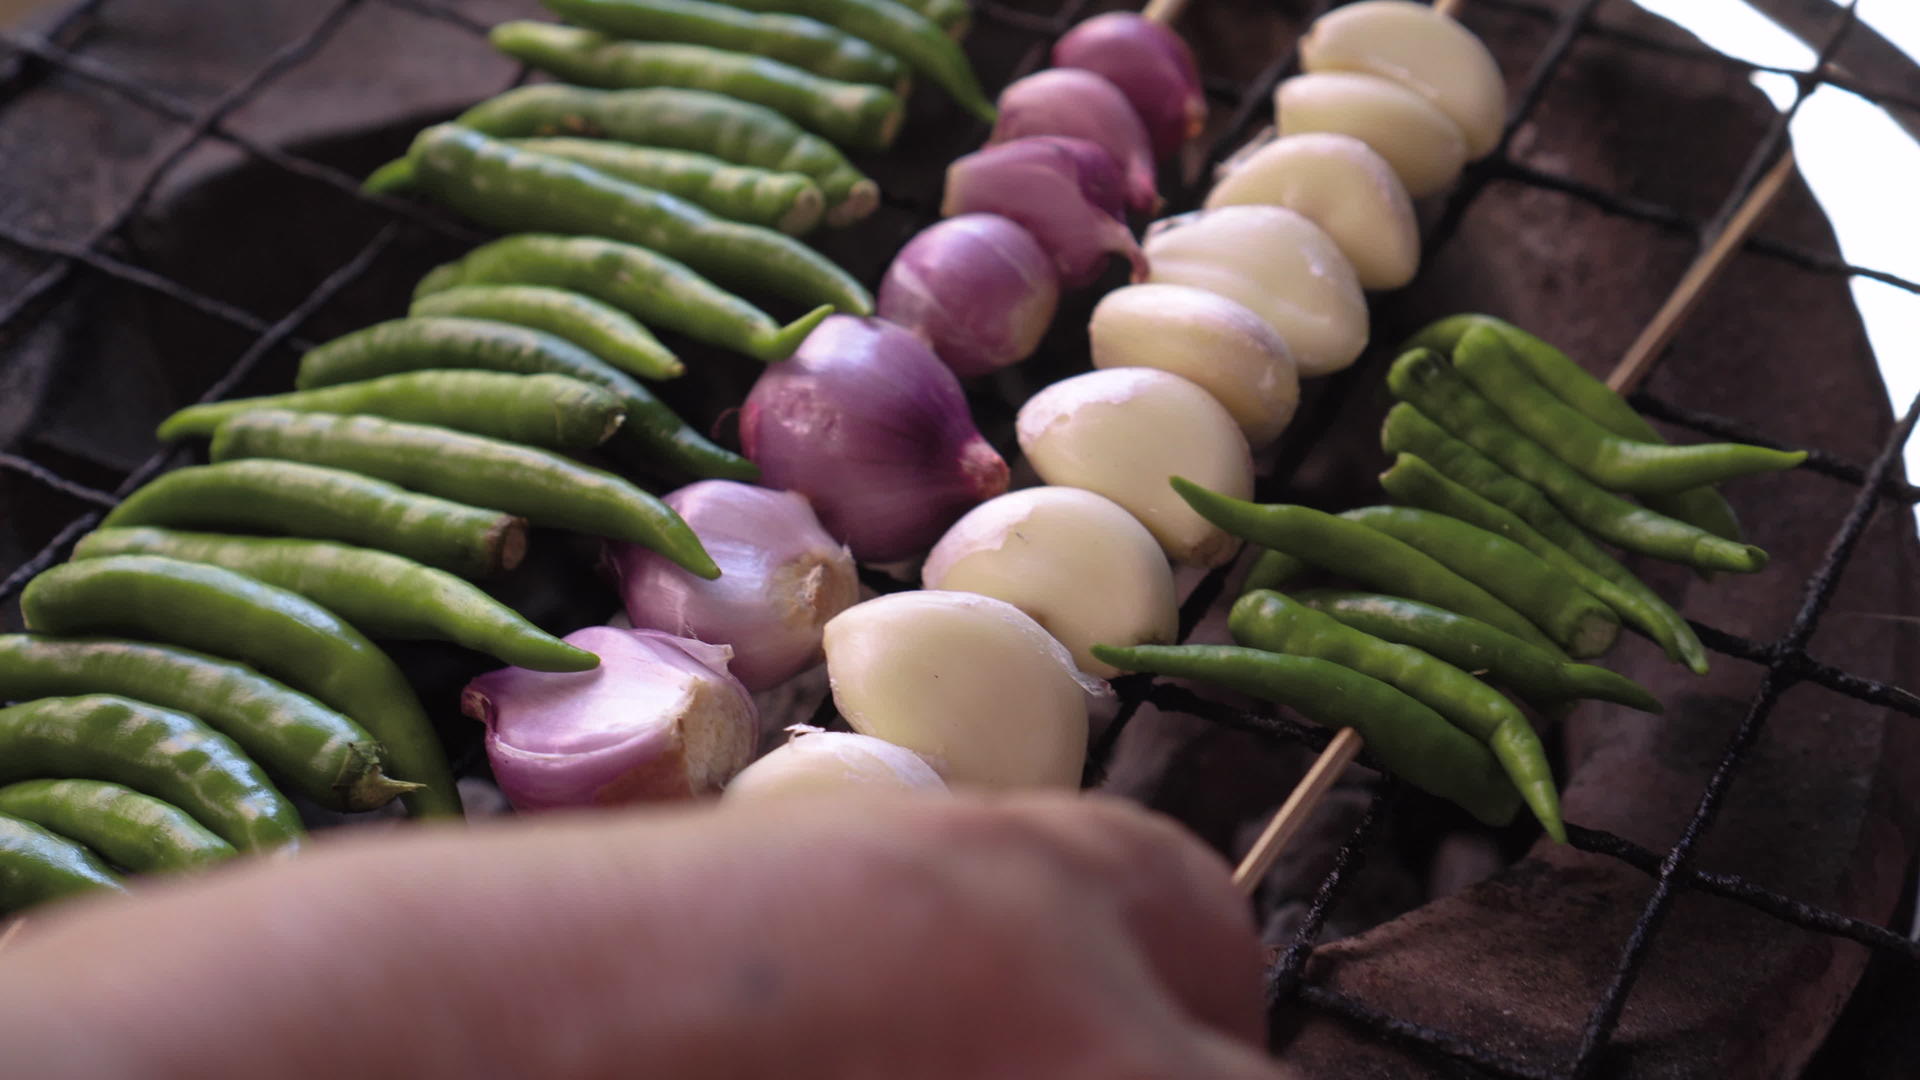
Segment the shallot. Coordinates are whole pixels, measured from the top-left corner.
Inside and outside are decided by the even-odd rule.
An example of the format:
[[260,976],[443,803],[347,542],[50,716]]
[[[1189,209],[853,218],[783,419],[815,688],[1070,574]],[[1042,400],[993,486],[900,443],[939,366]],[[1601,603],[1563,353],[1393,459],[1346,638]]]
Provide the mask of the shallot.
[[1361,140],[1333,131],[1287,135],[1235,156],[1225,164],[1205,202],[1206,208],[1246,204],[1281,206],[1301,214],[1329,234],[1353,266],[1364,289],[1396,289],[1410,282],[1418,269],[1420,252],[1417,220],[1409,194],[1389,163]]
[[1323,72],[1298,76],[1283,81],[1276,92],[1276,122],[1282,135],[1311,132],[1332,132],[1350,135],[1367,144],[1390,164],[1412,197],[1420,198],[1440,192],[1453,184],[1468,157],[1467,143],[1459,125],[1424,98],[1396,82],[1372,75],[1346,72]]
[[460,695],[462,712],[486,724],[485,745],[497,783],[516,809],[528,811],[687,798],[714,793],[751,760],[758,734],[756,711],[748,692],[726,669],[732,650],[657,631],[591,626],[568,635],[565,641],[601,656],[599,668],[577,673],[540,672],[511,667],[475,677]]
[[1030,136],[1061,136],[1085,139],[1108,151],[1124,172],[1127,207],[1139,213],[1152,213],[1160,203],[1155,180],[1153,148],[1146,127],[1124,93],[1112,82],[1094,71],[1071,67],[1058,67],[1031,74],[1008,85],[998,100],[999,116],[988,142],[999,143]]
[[967,508],[1006,489],[1009,467],[974,427],[957,377],[913,333],[880,319],[835,315],[821,322],[789,360],[769,366],[752,388],[741,413],[741,436],[746,455],[761,467],[763,483],[806,495],[828,533],[845,543],[859,560],[892,562],[923,552]]
[[1052,320],[1059,300],[1059,279],[1052,262],[1031,233],[1009,219],[995,214],[977,213],[948,218],[923,230],[902,248],[889,267],[879,289],[876,314],[917,334],[961,378],[979,375],[1024,360],[1034,352]]
[[733,648],[729,671],[753,693],[768,689],[820,662],[823,624],[859,598],[855,566],[847,548],[828,536],[803,495],[724,480],[704,480],[672,492],[663,500],[687,522],[723,573],[710,581],[682,569],[663,556],[635,544],[610,543],[606,549],[632,624]]
[[1088,696],[1110,694],[1104,683],[1079,674],[1067,649],[1015,606],[988,597],[959,592],[913,591],[890,594],[855,605],[827,624],[825,635],[828,674],[836,707],[854,729],[914,751],[954,786],[1001,788],[1037,786],[1078,787],[1088,739]]
[[1118,200],[1119,170],[1109,153],[1084,139],[1054,136],[1022,138],[989,146],[956,160],[948,169],[942,215],[950,217],[972,212],[998,213],[1024,227],[1050,255],[1065,287],[1080,288],[1098,279],[1111,255],[1124,256],[1130,263],[1135,281],[1146,277],[1147,263],[1138,243],[1122,218]]
[[826,731],[805,725],[793,725],[794,736],[743,770],[726,788],[722,798],[730,802],[851,793],[948,793],[947,785],[927,763],[909,749],[863,734]]
[[1052,62],[1056,67],[1085,69],[1100,74],[1121,90],[1147,127],[1156,157],[1164,159],[1203,130],[1207,112],[1199,75],[1190,48],[1178,34],[1165,25],[1132,12],[1110,12],[1083,21],[1059,39],[1053,47]]

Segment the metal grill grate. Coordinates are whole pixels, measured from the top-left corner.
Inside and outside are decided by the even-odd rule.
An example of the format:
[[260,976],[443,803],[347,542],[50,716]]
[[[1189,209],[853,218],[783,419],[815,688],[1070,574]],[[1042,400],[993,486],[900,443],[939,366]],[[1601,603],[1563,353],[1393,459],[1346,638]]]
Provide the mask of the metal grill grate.
[[[481,234],[405,201],[359,194],[357,177],[252,139],[228,126],[225,118],[310,57],[363,6],[388,6],[428,17],[484,39],[486,26],[454,8],[422,0],[340,0],[213,103],[198,109],[73,50],[108,5],[104,0],[81,0],[38,39],[0,34],[0,118],[55,73],[88,82],[183,127],[125,200],[79,243],[65,242],[12,225],[0,225],[0,243],[45,260],[44,268],[15,294],[0,300],[0,342],[17,339],[76,281],[93,274],[153,292],[251,335],[252,340],[200,399],[225,397],[269,352],[309,345],[299,334],[316,312],[369,271],[408,229],[473,243]],[[1860,489],[1804,589],[1798,613],[1776,640],[1760,642],[1695,623],[1703,642],[1722,655],[1764,665],[1765,675],[1678,840],[1661,853],[1607,832],[1569,825],[1570,841],[1580,850],[1621,860],[1655,879],[1655,886],[1620,954],[1614,975],[1593,1007],[1576,1056],[1550,1065],[1514,1059],[1450,1032],[1405,1020],[1302,977],[1326,917],[1354,876],[1399,785],[1383,782],[1319,886],[1306,918],[1271,972],[1274,1017],[1295,1006],[1321,1010],[1389,1038],[1495,1075],[1526,1078],[1589,1077],[1599,1066],[1648,950],[1677,894],[1686,888],[1732,900],[1805,930],[1839,937],[1918,962],[1920,946],[1890,929],[1808,904],[1733,875],[1694,870],[1690,859],[1756,738],[1785,690],[1802,681],[1920,717],[1920,696],[1818,661],[1806,648],[1858,539],[1882,501],[1910,508],[1920,493],[1894,470],[1920,409],[1916,400],[1871,462],[1863,465],[1814,448],[1808,469]],[[354,196],[389,216],[372,238],[277,319],[265,319],[129,262],[113,252],[113,242],[147,204],[161,178],[193,149],[208,141],[224,143],[269,166]],[[1820,85],[1831,84],[1893,108],[1920,110],[1915,98],[1862,85],[1824,66],[1854,26],[1852,7],[1842,10],[1812,72],[1785,71],[1798,81],[1798,98],[1756,145],[1718,213],[1710,220],[1518,162],[1507,155],[1512,134],[1533,113],[1577,42],[1591,35],[1655,53],[1680,55],[1755,70],[1776,71],[1592,22],[1603,0],[1581,0],[1565,11],[1524,0],[1468,0],[1552,25],[1551,33],[1514,103],[1500,147],[1492,156],[1470,167],[1425,238],[1429,253],[1448,242],[1475,201],[1496,181],[1557,191],[1612,215],[1709,238],[1782,150],[1792,110]],[[1121,709],[1090,755],[1089,779],[1100,778],[1122,732],[1143,703],[1279,740],[1322,748],[1331,733],[1277,715],[1249,713],[1210,702],[1174,686],[1135,676],[1117,680]],[[1220,160],[1269,117],[1272,90],[1295,66],[1290,52],[1245,86],[1209,84],[1208,94],[1231,108],[1231,123],[1205,150],[1209,164]],[[83,484],[26,457],[0,451],[0,466],[53,493],[102,509],[187,456],[180,451],[160,451],[138,466],[111,493]],[[1047,45],[1076,21],[1088,0],[1069,0],[1044,14],[976,0],[978,18],[1031,41],[1012,74],[1024,74],[1043,63]],[[1364,363],[1325,381],[1320,407],[1304,412],[1279,446],[1275,476],[1286,476],[1325,433],[1341,402],[1379,371]],[[1920,283],[1779,241],[1751,238],[1745,250],[1822,274],[1863,276],[1920,294]],[[1768,443],[1765,433],[1640,392],[1633,403],[1652,417],[1713,436]],[[0,604],[10,600],[30,578],[59,559],[101,515],[92,510],[64,525],[46,546],[0,579]],[[1182,607],[1183,640],[1224,589],[1226,570],[1208,573]],[[928,192],[920,200],[893,196],[888,205],[930,219]],[[1191,207],[1202,192],[1190,187],[1169,202]]]

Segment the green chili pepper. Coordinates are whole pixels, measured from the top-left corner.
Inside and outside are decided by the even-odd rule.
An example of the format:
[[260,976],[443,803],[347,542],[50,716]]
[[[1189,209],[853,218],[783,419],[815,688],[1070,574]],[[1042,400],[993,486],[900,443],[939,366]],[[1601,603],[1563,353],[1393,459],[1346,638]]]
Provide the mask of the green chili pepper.
[[414,187],[415,168],[412,161],[405,156],[388,162],[379,167],[362,182],[361,190],[367,194],[380,195],[393,195],[408,192]]
[[297,847],[305,831],[293,806],[236,744],[188,714],[113,695],[91,694],[82,696],[43,698],[0,710],[0,784],[52,776],[114,782],[177,806],[241,852]]
[[1373,637],[1277,592],[1264,590],[1243,595],[1230,610],[1229,630],[1239,645],[1297,657],[1310,657],[1338,664],[1390,685],[1432,709],[1461,730],[1486,744],[1545,831],[1558,842],[1566,842],[1557,789],[1545,751],[1527,719],[1506,697],[1459,668],[1418,649]]
[[610,91],[550,84],[517,88],[465,111],[455,123],[498,137],[561,135],[605,138],[633,144],[696,151],[739,164],[778,171],[803,173],[814,180],[827,200],[829,224],[846,225],[865,217],[879,206],[879,187],[853,166],[831,143],[800,128],[774,110],[703,91],[668,88]]
[[839,145],[855,150],[882,151],[891,144],[905,115],[899,96],[882,86],[824,78],[794,66],[752,54],[692,44],[623,41],[594,31],[531,21],[511,21],[494,26],[489,39],[501,52],[570,83],[613,89],[675,87],[720,93],[770,108]]
[[222,422],[239,413],[261,408],[332,413],[366,414],[445,427],[531,445],[564,450],[584,450],[603,444],[626,420],[622,399],[602,386],[557,374],[522,375],[489,371],[429,370],[394,375],[322,389],[188,406],[169,417],[158,428],[158,438],[167,441],[190,436],[210,437]]
[[397,483],[409,489],[468,502],[481,502],[528,519],[532,524],[564,528],[648,547],[702,578],[716,579],[721,573],[691,528],[665,503],[618,476],[545,451],[438,428],[360,416],[339,416],[267,410],[242,414],[220,426],[209,453],[214,462],[256,457],[284,459],[337,468]]
[[696,476],[748,480],[758,478],[758,469],[750,461],[713,444],[691,428],[639,382],[568,342],[538,330],[490,320],[443,317],[392,319],[324,343],[302,356],[295,383],[302,391],[406,372],[440,368],[473,368],[526,374],[555,373],[597,385],[618,395],[628,419],[618,433],[622,441],[675,468]]
[[915,70],[946,90],[964,109],[991,125],[998,114],[983,92],[965,53],[947,33],[920,13],[890,0],[734,0],[735,6],[754,11],[785,11],[814,18],[842,29],[896,55]]
[[1258,505],[1211,491],[1175,476],[1171,485],[1198,514],[1232,534],[1383,591],[1429,602],[1479,618],[1560,656],[1559,647],[1518,611],[1422,551],[1368,526],[1302,506],[1282,504]]
[[1517,793],[1488,748],[1423,704],[1378,679],[1325,660],[1240,647],[1203,645],[1116,647],[1095,644],[1091,651],[1099,660],[1122,669],[1206,682],[1288,706],[1326,727],[1354,727],[1381,764],[1415,786],[1456,803],[1487,825],[1502,825],[1511,820],[1519,804]]
[[1658,699],[1640,685],[1604,667],[1561,660],[1486,623],[1413,600],[1377,594],[1331,589],[1314,589],[1291,594],[1295,600],[1374,637],[1419,649],[1469,673],[1484,674],[1539,707],[1584,698],[1608,701],[1655,714],[1664,711]]
[[820,224],[826,200],[811,178],[796,172],[778,172],[733,164],[696,152],[636,146],[603,140],[558,137],[505,140],[514,147],[570,160],[616,178],[666,192],[691,201],[726,219],[776,229],[791,236],[803,236]]
[[730,5],[699,0],[542,0],[547,8],[571,22],[620,37],[642,40],[686,42],[766,56],[828,78],[900,88],[905,82],[905,70],[897,58],[850,34],[810,18],[779,13],[749,14]]
[[293,790],[332,810],[371,811],[418,787],[383,775],[381,746],[358,722],[242,664],[191,650],[111,638],[65,638],[9,634],[0,636],[0,699],[23,699],[100,692],[130,697],[193,715],[231,740]]
[[419,816],[458,816],[461,807],[443,749],[411,686],[393,662],[355,629],[306,598],[222,568],[158,556],[128,555],[98,558],[55,567],[31,581],[21,595],[21,610],[30,629],[51,634],[121,633],[238,660],[307,693],[358,722],[378,739],[396,778],[420,783],[422,789],[403,796],[410,811]]
[[745,301],[720,290],[684,266],[639,246],[592,237],[522,234],[483,245],[461,259],[435,268],[416,287],[414,300],[462,285],[529,284],[568,289],[591,296],[649,323],[768,362],[787,358],[833,310],[825,305],[783,327]]
[[[1468,314],[1441,319],[1416,334],[1404,348],[1427,346],[1450,356],[1460,337],[1476,326],[1487,326],[1499,333],[1515,356],[1557,397],[1623,439],[1662,444],[1667,441],[1618,394],[1555,347],[1509,323],[1489,316]],[[1743,539],[1738,519],[1729,503],[1710,486],[1678,492],[1649,494],[1642,499],[1649,508],[1735,542]]]
[[1455,517],[1504,536],[1570,574],[1578,583],[1660,644],[1669,657],[1702,674],[1706,669],[1706,652],[1684,619],[1626,569],[1589,541],[1579,528],[1563,518],[1533,489],[1436,427],[1406,404],[1394,406],[1412,413],[1415,418],[1396,421],[1399,427],[1423,425],[1431,430],[1421,441],[1454,460],[1494,490],[1525,489],[1517,497],[1568,543],[1558,543],[1516,512],[1453,479],[1415,453],[1397,451],[1395,465],[1380,476],[1382,486],[1397,500]]
[[1617,639],[1620,622],[1614,611],[1588,592],[1571,575],[1506,537],[1441,513],[1410,507],[1374,506],[1346,512],[1339,516],[1369,526],[1420,550],[1519,611],[1576,658],[1602,655]]
[[1794,468],[1806,459],[1805,451],[1785,452],[1745,444],[1715,443],[1675,446],[1626,440],[1612,433],[1563,402],[1536,379],[1508,351],[1499,333],[1485,327],[1468,331],[1453,354],[1456,369],[1521,432],[1604,488],[1638,494],[1680,491],[1745,475]]
[[28,780],[0,787],[0,814],[22,819],[85,845],[116,865],[135,873],[164,873],[199,869],[237,856],[237,849],[173,805],[118,784],[91,779]]
[[971,7],[965,0],[894,0],[937,25],[956,41],[963,40],[971,27]]
[[453,289],[416,301],[409,310],[410,315],[470,317],[519,325],[549,333],[581,347],[612,366],[642,378],[658,380],[671,379],[684,373],[684,364],[629,314],[585,295],[543,286],[470,286]]
[[105,527],[148,525],[184,528],[233,528],[337,540],[379,548],[474,578],[514,568],[525,555],[526,523],[522,518],[406,491],[389,483],[345,471],[289,462],[242,461],[182,468],[165,473],[124,500],[102,520]]
[[1766,553],[1757,547],[1735,543],[1635,505],[1595,485],[1508,424],[1504,417],[1431,350],[1414,350],[1395,360],[1387,380],[1395,396],[1414,405],[1454,435],[1546,494],[1567,515],[1597,535],[1632,551],[1708,569],[1754,572],[1766,565]]
[[1242,589],[1242,594],[1262,589],[1282,589],[1285,584],[1308,570],[1308,564],[1286,553],[1264,548],[1256,558]]
[[573,672],[597,667],[599,658],[540,630],[512,609],[452,574],[382,551],[321,541],[217,535],[150,528],[109,528],[87,534],[74,549],[74,560],[122,554],[152,554],[221,566],[299,594],[328,609],[371,638],[445,640],[493,656],[507,664],[539,671]]
[[0,912],[16,912],[42,903],[97,890],[126,891],[119,878],[87,848],[57,835],[34,823],[0,812]]

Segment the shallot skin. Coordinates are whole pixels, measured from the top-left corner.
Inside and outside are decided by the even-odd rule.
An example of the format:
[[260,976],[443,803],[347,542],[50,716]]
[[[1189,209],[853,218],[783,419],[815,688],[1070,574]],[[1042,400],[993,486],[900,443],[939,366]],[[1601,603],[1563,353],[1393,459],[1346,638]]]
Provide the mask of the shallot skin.
[[877,315],[917,334],[955,373],[963,378],[980,375],[1027,359],[1038,346],[1056,312],[1060,291],[1058,276],[1044,249],[1028,230],[998,214],[975,213],[948,218],[921,231],[898,252],[879,287]]
[[948,168],[942,214],[948,217],[979,211],[1008,217],[1031,233],[1053,260],[1063,286],[1072,289],[1091,285],[1103,272],[1110,256],[1119,255],[1130,261],[1133,281],[1145,280],[1148,262],[1136,238],[1118,214],[1119,207],[1106,201],[1119,174],[1111,155],[1092,142],[1064,136],[1034,136],[998,143],[958,159]]
[[1148,131],[1155,157],[1165,159],[1204,128],[1207,111],[1195,59],[1185,41],[1169,27],[1132,12],[1110,12],[1082,21],[1056,42],[1051,55],[1055,67],[1086,69],[1107,78],[1125,95]]
[[1031,136],[1060,136],[1084,139],[1106,149],[1122,167],[1126,189],[1126,205],[1135,212],[1152,213],[1160,203],[1154,173],[1153,145],[1142,119],[1121,89],[1100,73],[1076,67],[1058,67],[1029,75],[1008,85],[999,98],[999,116],[988,143],[993,144]]

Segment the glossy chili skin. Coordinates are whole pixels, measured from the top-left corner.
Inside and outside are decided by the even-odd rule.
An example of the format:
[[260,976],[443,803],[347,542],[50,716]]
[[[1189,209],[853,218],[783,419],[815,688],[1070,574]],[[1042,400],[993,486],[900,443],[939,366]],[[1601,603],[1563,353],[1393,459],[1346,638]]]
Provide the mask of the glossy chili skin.
[[1520,612],[1436,560],[1402,541],[1361,524],[1303,506],[1284,504],[1263,505],[1230,498],[1175,476],[1171,482],[1178,493],[1202,516],[1227,532],[1382,591],[1418,599],[1479,618],[1560,656],[1559,647]]
[[386,550],[469,577],[482,577],[516,567],[524,556],[526,523],[518,517],[403,490],[396,485],[354,473],[293,462],[255,460],[186,467],[167,472],[126,498],[103,518],[103,527],[150,525],[189,528],[234,528],[342,541]]
[[190,715],[115,695],[93,694],[38,699],[0,710],[0,783],[52,777],[104,780],[172,803],[241,852],[261,851],[297,847],[305,833],[296,810],[253,761],[231,741]]
[[1092,650],[1098,659],[1122,669],[1206,682],[1290,707],[1320,725],[1355,728],[1380,763],[1418,788],[1453,801],[1490,826],[1507,824],[1519,806],[1519,796],[1489,749],[1427,706],[1378,679],[1325,660],[1242,647],[1206,645],[1116,647],[1096,644]]
[[1454,486],[1429,482],[1428,470],[1417,467],[1390,470],[1395,496],[1496,529],[1550,559],[1557,551],[1598,577],[1606,586],[1594,586],[1592,578],[1582,579],[1626,620],[1660,644],[1669,657],[1701,675],[1709,669],[1706,651],[1685,619],[1629,570],[1591,540],[1585,531],[1559,511],[1541,492],[1444,430],[1411,405],[1402,402],[1390,409],[1382,434],[1382,446],[1390,453],[1411,457]]
[[1766,566],[1766,554],[1757,547],[1731,542],[1700,529],[1642,508],[1596,485],[1517,430],[1438,355],[1429,350],[1415,350],[1399,356],[1389,371],[1388,386],[1396,397],[1411,404],[1452,434],[1546,494],[1566,515],[1605,540],[1633,551],[1705,569],[1753,572]]
[[670,466],[696,476],[735,479],[756,479],[759,471],[751,462],[712,443],[684,422],[636,380],[559,337],[512,324],[469,318],[426,317],[391,320],[356,331],[316,347],[302,357],[295,384],[303,391],[407,372],[444,368],[468,368],[528,374],[556,373],[603,387],[619,397],[628,417],[617,433],[622,441]]
[[28,821],[97,852],[114,865],[135,873],[170,873],[200,869],[237,856],[237,849],[175,806],[118,784],[95,780],[55,779],[21,781],[0,787],[0,813]]
[[879,188],[826,140],[807,132],[774,110],[704,91],[669,88],[614,91],[550,84],[516,88],[461,113],[455,123],[501,138],[562,135],[604,138],[626,143],[702,152],[738,164],[779,171],[799,172],[813,179],[827,200],[827,223],[841,226],[863,218],[879,206]]
[[940,27],[956,40],[963,40],[971,25],[971,7],[967,0],[896,0]]
[[1453,517],[1417,507],[1373,506],[1343,512],[1340,517],[1367,525],[1420,550],[1517,610],[1577,659],[1602,655],[1618,636],[1619,619],[1612,609],[1588,592],[1571,575],[1508,538]]
[[[821,222],[825,209],[825,197],[811,178],[795,172],[779,172],[737,165],[698,152],[638,146],[598,139],[553,137],[506,140],[518,148],[563,158],[615,177],[688,199],[722,218],[772,228],[792,236],[805,236]],[[698,0],[671,0],[675,2],[702,2]]]
[[619,476],[546,451],[439,428],[369,417],[264,410],[240,414],[219,427],[209,453],[214,462],[251,458],[278,458],[337,468],[398,483],[411,490],[472,503],[477,502],[521,516],[536,525],[563,528],[641,545],[664,555],[692,573],[710,580],[721,573],[691,528],[665,503]]
[[59,637],[36,634],[0,634],[0,699],[16,700],[97,692],[125,696],[192,715],[232,740],[287,787],[332,810],[352,812],[376,809],[412,788],[384,776],[381,746],[366,729],[345,715],[245,665],[190,649],[101,636]]
[[1264,590],[1240,596],[1229,615],[1229,631],[1240,645],[1295,657],[1312,657],[1340,665],[1388,684],[1432,709],[1456,727],[1486,744],[1543,828],[1559,842],[1566,842],[1557,789],[1545,751],[1526,717],[1505,696],[1467,672],[1420,649],[1374,637],[1278,592]]
[[55,567],[31,581],[21,595],[21,610],[30,629],[48,634],[120,634],[180,646],[239,661],[304,692],[353,719],[378,739],[392,778],[424,785],[403,797],[411,813],[423,816],[458,816],[461,807],[444,750],[413,689],[392,661],[353,627],[306,598],[219,567],[158,556],[128,555],[91,559]]
[[[1463,314],[1443,318],[1416,333],[1402,348],[1428,347],[1450,356],[1461,338],[1470,329],[1483,326],[1495,330],[1534,377],[1561,400],[1620,437],[1641,442],[1662,443],[1666,441],[1623,397],[1552,345],[1510,323],[1482,314]],[[1677,492],[1648,494],[1642,500],[1649,508],[1734,542],[1743,539],[1738,519],[1729,502],[1710,486]]]
[[542,671],[581,671],[597,666],[598,658],[545,632],[480,589],[451,574],[387,552],[322,541],[221,535],[144,527],[100,529],[85,536],[74,549],[75,561],[120,554],[151,554],[216,565],[309,598],[372,638],[448,641],[490,655],[510,665]]
[[828,78],[900,87],[907,71],[896,57],[853,35],[814,19],[781,13],[747,13],[729,4],[694,0],[543,0],[546,7],[570,22],[628,39],[687,42],[766,56]]
[[171,415],[159,426],[158,437],[167,441],[190,436],[210,437],[219,424],[234,415],[255,408],[372,415],[440,426],[551,449],[584,451],[604,443],[627,419],[621,398],[606,388],[558,374],[523,375],[496,371],[426,370],[393,375],[325,388],[190,406]]
[[625,312],[585,295],[542,285],[466,286],[417,299],[409,308],[410,315],[467,317],[510,323],[550,333],[583,348],[614,367],[641,378],[659,380],[675,378],[684,373],[684,364],[640,323]]
[[1658,699],[1634,681],[1600,666],[1562,661],[1486,623],[1416,601],[1378,594],[1334,589],[1295,591],[1291,598],[1374,637],[1419,649],[1467,672],[1481,674],[1542,708],[1570,700],[1589,698],[1613,702],[1656,714],[1664,711]]
[[489,39],[503,53],[573,84],[616,89],[667,86],[721,93],[770,108],[840,146],[859,151],[883,151],[891,145],[904,117],[902,101],[892,90],[868,83],[836,80],[766,56],[690,43],[623,40],[593,31],[535,21],[510,21],[493,26]]
[[[768,362],[787,358],[832,311],[825,305],[783,327],[749,303],[723,291],[679,263],[639,246],[595,237],[574,237],[546,234],[520,234],[482,245],[461,259],[435,268],[415,286],[415,301],[462,285],[529,284],[567,289],[596,298],[643,321]],[[487,346],[475,346],[483,353],[493,351]]]
[[1746,475],[1794,468],[1806,459],[1805,451],[1786,452],[1739,443],[1713,443],[1676,446],[1630,440],[1618,436],[1557,397],[1513,355],[1498,332],[1485,327],[1468,330],[1452,354],[1456,370],[1519,431],[1603,488],[1636,494],[1673,493]]
[[124,886],[111,869],[86,847],[23,818],[0,812],[0,913],[16,912],[50,901],[94,891],[125,891]]

